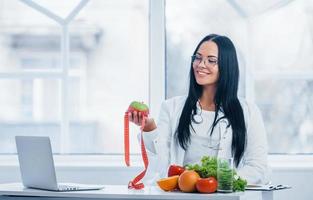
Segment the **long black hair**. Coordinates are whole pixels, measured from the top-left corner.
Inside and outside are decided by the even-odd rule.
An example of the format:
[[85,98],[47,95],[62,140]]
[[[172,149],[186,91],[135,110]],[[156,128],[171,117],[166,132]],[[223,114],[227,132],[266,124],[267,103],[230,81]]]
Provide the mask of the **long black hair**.
[[[214,128],[220,120],[225,118],[229,121],[227,127],[231,127],[233,132],[232,139],[231,151],[234,158],[235,165],[238,166],[245,150],[246,144],[246,129],[243,111],[237,96],[239,77],[239,70],[236,50],[231,40],[227,37],[214,34],[210,34],[202,39],[196,48],[193,54],[194,56],[196,54],[201,44],[207,41],[213,41],[218,47],[218,58],[219,76],[217,82],[216,92],[214,97],[215,109],[215,115],[213,123],[211,127],[211,135]],[[182,148],[186,150],[190,142],[190,128],[192,128],[192,121],[196,123],[193,116],[197,114],[197,103],[203,92],[203,87],[197,83],[195,77],[193,69],[193,61],[191,61],[189,89],[188,96],[184,105],[177,130],[175,134],[177,140]],[[220,111],[224,116],[218,116]]]

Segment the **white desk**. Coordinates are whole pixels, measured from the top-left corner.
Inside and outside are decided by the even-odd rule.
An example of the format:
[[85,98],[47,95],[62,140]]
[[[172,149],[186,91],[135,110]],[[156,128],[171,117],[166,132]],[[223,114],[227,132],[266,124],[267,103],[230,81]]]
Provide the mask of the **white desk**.
[[230,193],[226,194],[222,193],[205,194],[193,193],[171,192],[164,192],[157,187],[152,186],[150,187],[146,187],[142,190],[129,190],[126,185],[105,185],[105,188],[101,190],[85,191],[63,192],[54,192],[41,190],[29,189],[25,188],[19,183],[13,183],[9,184],[0,184],[0,200],[14,200],[24,199],[31,200],[46,199],[51,200],[56,199],[60,200],[66,198],[66,200],[75,199],[130,199],[163,199],[186,200],[244,200],[250,199],[255,200],[273,200],[273,192],[249,191],[234,193]]

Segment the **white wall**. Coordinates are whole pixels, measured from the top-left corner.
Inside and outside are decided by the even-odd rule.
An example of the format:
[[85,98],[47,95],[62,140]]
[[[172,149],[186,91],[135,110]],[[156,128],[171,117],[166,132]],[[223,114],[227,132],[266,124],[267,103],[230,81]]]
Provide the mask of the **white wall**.
[[275,169],[273,170],[272,179],[273,183],[280,184],[284,184],[292,186],[292,189],[286,190],[276,191],[274,194],[274,199],[277,200],[310,200],[312,199],[313,191],[313,165],[311,169]]

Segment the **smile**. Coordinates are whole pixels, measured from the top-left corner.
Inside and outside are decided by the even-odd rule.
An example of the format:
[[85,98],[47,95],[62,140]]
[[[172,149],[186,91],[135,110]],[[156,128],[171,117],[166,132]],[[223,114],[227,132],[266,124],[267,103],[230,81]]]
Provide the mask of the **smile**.
[[197,71],[197,75],[198,74],[203,76],[204,75],[209,75],[210,73],[205,72],[201,71]]

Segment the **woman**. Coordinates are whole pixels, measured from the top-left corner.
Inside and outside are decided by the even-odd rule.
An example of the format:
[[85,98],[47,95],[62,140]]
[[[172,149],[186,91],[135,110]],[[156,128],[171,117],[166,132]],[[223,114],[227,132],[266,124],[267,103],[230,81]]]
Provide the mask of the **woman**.
[[[174,164],[181,165],[199,163],[202,156],[233,157],[235,165],[238,175],[246,179],[250,184],[267,183],[267,142],[266,135],[261,115],[256,105],[243,100],[239,100],[237,95],[239,76],[239,69],[235,47],[228,37],[212,34],[202,39],[196,48],[192,56],[190,72],[190,80],[188,96],[182,96],[171,98],[162,103],[157,126],[152,118],[147,119],[144,129],[144,141],[149,151],[157,157],[150,165],[151,166],[150,173],[159,172],[159,177],[165,177],[169,165]],[[141,113],[134,112],[129,115],[130,120],[139,126],[141,123]]]

